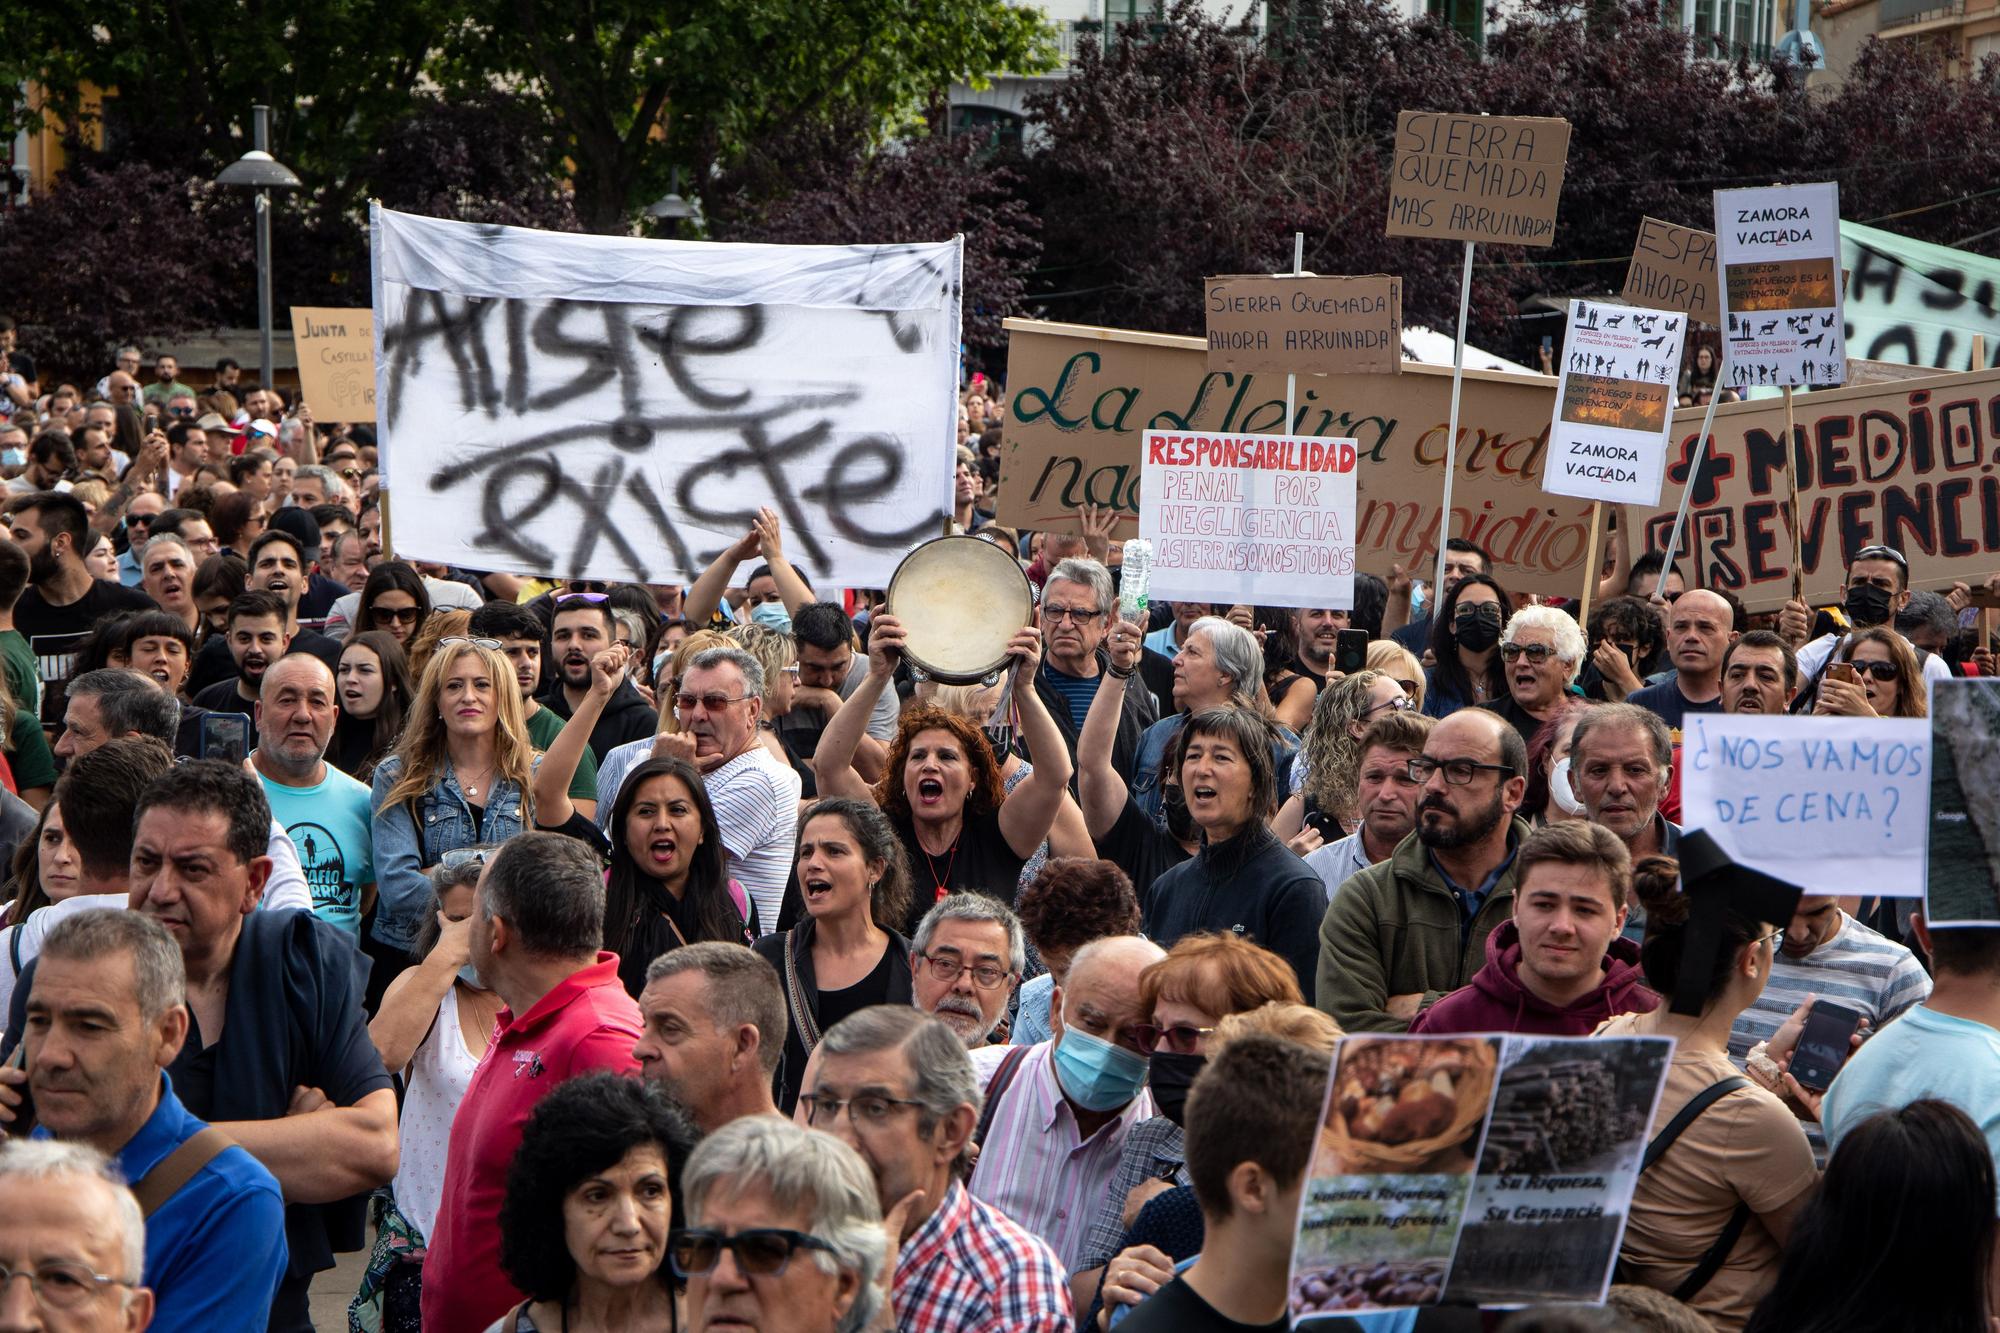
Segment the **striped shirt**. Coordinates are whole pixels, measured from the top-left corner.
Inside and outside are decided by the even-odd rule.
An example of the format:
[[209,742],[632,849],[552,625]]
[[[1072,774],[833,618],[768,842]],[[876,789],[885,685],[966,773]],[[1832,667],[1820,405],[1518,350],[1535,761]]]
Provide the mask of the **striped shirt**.
[[901,1245],[894,1276],[893,1303],[898,1333],[1066,1333],[1075,1324],[1066,1273],[1045,1243],[953,1181],[942,1204]]
[[[1119,1167],[1130,1127],[1158,1114],[1149,1091],[1144,1090],[1116,1116],[1087,1139],[1081,1137],[1074,1110],[1060,1091],[1053,1064],[1053,1040],[1028,1049],[995,1112],[969,1185],[972,1195],[990,1204],[1047,1243],[1067,1270],[1077,1270],[1089,1226]],[[984,1090],[999,1062],[1013,1046],[980,1047],[970,1053]]]
[[[1740,1066],[1755,1043],[1769,1040],[1809,994],[1864,1013],[1875,1032],[1929,995],[1932,981],[1909,949],[1843,913],[1841,927],[1833,937],[1800,960],[1775,951],[1772,972],[1759,999],[1736,1019],[1731,1031],[1728,1054]],[[1819,1124],[1805,1124],[1817,1159],[1824,1162],[1827,1149]]]

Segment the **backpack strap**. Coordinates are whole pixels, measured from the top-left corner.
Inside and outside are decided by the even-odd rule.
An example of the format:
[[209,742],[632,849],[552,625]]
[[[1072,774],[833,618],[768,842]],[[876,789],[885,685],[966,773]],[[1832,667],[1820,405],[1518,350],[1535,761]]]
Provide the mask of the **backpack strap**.
[[795,1030],[803,1050],[809,1057],[822,1038],[810,1002],[799,977],[794,950],[794,931],[783,932],[781,947],[784,963],[784,980],[795,1024]]
[[1031,1048],[1024,1046],[1010,1046],[1001,1059],[989,1081],[979,1119],[972,1142],[983,1146],[993,1121],[998,1104],[1013,1082],[1023,1061]]
[[[1709,1108],[1724,1097],[1751,1084],[1743,1075],[1732,1075],[1709,1085],[1688,1102],[1648,1144],[1641,1164],[1641,1173],[1655,1165],[1682,1134]],[[1697,1259],[1689,1275],[1671,1294],[1677,1301],[1688,1302],[1710,1283],[1725,1264],[1753,1214],[1747,1202],[1739,1202],[1716,1242]]]
[[183,1143],[130,1187],[145,1217],[150,1218],[197,1174],[223,1151],[235,1145],[235,1141],[218,1129],[208,1126]]

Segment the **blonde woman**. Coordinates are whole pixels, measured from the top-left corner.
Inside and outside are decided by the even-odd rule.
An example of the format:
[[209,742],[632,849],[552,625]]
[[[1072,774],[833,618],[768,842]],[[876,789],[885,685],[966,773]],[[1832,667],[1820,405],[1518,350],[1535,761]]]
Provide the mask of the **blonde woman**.
[[1365,661],[1366,668],[1385,674],[1396,680],[1417,710],[1421,711],[1424,700],[1425,673],[1418,657],[1393,639],[1377,639],[1370,644]]
[[422,673],[400,741],[373,771],[373,839],[378,899],[372,935],[387,950],[407,956],[418,935],[431,891],[430,873],[448,852],[468,847],[497,845],[533,825],[531,783],[538,756],[528,739],[522,702],[514,671],[498,640],[450,636],[439,639]]

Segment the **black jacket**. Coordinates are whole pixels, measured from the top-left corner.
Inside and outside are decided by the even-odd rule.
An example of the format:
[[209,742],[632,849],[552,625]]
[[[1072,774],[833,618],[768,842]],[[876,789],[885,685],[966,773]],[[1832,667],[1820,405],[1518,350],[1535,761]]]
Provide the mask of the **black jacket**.
[[1142,933],[1165,949],[1184,936],[1202,931],[1237,935],[1280,955],[1293,965],[1306,1003],[1313,1003],[1319,956],[1319,927],[1327,906],[1326,890],[1318,875],[1271,833],[1262,820],[1254,820],[1247,830],[1217,847],[1204,845],[1194,858],[1170,868],[1153,881],[1142,900]]
[[[627,679],[613,692],[591,733],[589,745],[595,760],[602,765],[608,753],[619,745],[654,736],[658,728],[658,713]],[[537,697],[541,704],[566,721],[573,713],[559,677],[551,688]]]
[[[1120,680],[1108,674],[1109,654],[1100,648],[1097,657],[1100,673],[1100,688],[1124,688],[1123,705],[1112,752],[1112,766],[1129,782],[1140,735],[1159,718],[1158,705],[1142,678]],[[1080,730],[1071,720],[1068,702],[1047,680],[1049,666],[1045,661],[1036,673],[1036,691],[1062,733],[1072,764],[1071,791],[1076,792],[1076,749]]]

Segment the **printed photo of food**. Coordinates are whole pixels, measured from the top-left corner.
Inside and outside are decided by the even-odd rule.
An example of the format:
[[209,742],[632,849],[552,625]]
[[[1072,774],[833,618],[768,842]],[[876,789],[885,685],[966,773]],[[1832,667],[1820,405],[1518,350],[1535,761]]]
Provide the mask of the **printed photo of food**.
[[1496,1042],[1486,1038],[1350,1038],[1341,1042],[1315,1175],[1362,1175],[1389,1173],[1460,1175],[1473,1171],[1497,1065]]

